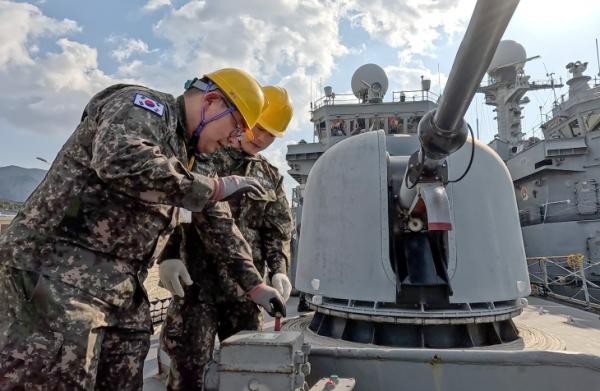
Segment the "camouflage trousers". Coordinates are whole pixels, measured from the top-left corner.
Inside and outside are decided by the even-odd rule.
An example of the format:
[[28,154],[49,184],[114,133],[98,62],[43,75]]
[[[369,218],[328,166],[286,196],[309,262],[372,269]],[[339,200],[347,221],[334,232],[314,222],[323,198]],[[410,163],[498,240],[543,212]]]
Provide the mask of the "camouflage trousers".
[[222,341],[242,330],[262,330],[262,315],[257,305],[250,301],[245,301],[221,303],[207,303],[189,299],[185,298],[175,298],[170,305],[161,335],[162,348],[167,352],[171,360],[167,384],[168,391],[191,390],[202,390],[204,369],[212,358],[216,335]]
[[149,324],[149,308],[145,298],[135,299],[131,309],[116,311],[114,307],[74,287],[38,274],[15,269],[0,269],[0,390],[143,390],[143,364],[149,348],[150,329],[144,327],[122,328],[123,325]]

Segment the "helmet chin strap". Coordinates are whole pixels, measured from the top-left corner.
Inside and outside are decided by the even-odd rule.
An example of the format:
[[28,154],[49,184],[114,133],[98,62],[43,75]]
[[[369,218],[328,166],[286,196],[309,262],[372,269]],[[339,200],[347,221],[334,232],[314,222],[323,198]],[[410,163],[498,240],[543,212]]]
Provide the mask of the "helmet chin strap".
[[[201,153],[198,146],[201,134],[208,123],[215,121],[219,119],[236,110],[233,106],[224,111],[213,116],[208,119],[205,118],[205,107],[203,106],[201,113],[201,119],[198,125],[194,131],[191,138],[190,143],[190,149],[194,150],[197,155]],[[210,80],[203,91],[204,93],[208,93],[213,85],[213,84]]]

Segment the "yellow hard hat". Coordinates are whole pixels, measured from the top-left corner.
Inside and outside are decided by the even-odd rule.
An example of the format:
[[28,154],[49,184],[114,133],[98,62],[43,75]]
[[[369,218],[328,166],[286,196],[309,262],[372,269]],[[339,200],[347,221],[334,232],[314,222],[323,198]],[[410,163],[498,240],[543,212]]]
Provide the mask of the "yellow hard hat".
[[285,132],[288,125],[291,120],[293,113],[292,103],[285,88],[274,86],[263,86],[263,92],[268,102],[268,105],[262,113],[257,123],[263,128],[271,134],[277,137],[282,137]]
[[215,84],[236,107],[240,113],[248,128],[254,127],[259,117],[267,104],[264,94],[260,85],[253,77],[246,72],[235,68],[225,68],[204,75]]

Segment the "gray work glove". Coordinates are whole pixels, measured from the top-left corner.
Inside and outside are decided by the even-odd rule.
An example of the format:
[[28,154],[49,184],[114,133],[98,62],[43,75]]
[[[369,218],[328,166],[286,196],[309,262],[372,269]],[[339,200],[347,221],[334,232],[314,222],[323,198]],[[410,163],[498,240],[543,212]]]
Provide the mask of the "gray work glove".
[[288,300],[292,290],[292,286],[290,281],[286,274],[282,273],[275,273],[271,279],[271,285],[279,292],[283,299],[285,304]]
[[252,301],[264,308],[270,316],[277,316],[286,317],[286,310],[283,299],[277,290],[263,283],[261,283],[252,289],[249,293]]
[[265,195],[265,191],[263,187],[256,178],[232,175],[230,176],[220,177],[215,179],[215,187],[211,198],[215,201],[226,201],[235,195],[242,194],[249,192],[254,194],[260,197]]
[[184,297],[184,291],[181,283],[187,286],[191,285],[193,282],[183,262],[179,259],[169,259],[162,261],[159,265],[159,278],[164,288],[168,290],[174,295]]

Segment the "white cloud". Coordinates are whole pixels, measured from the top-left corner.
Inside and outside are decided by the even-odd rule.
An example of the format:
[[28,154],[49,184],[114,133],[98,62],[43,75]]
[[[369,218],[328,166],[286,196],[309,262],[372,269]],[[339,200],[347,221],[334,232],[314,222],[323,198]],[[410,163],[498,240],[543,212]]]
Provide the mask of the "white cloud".
[[[170,41],[173,49],[173,59],[176,65],[202,72],[221,67],[234,65],[248,70],[264,79],[275,79],[287,73],[284,69],[304,68],[315,74],[331,72],[335,62],[335,58],[346,53],[347,49],[340,42],[336,17],[330,10],[330,1],[307,1],[299,2],[282,0],[277,4],[264,0],[206,2],[195,0],[175,9],[155,26],[156,34]],[[230,9],[236,9],[236,13],[232,14]]]
[[126,78],[133,78],[137,77],[141,73],[140,69],[144,68],[144,63],[140,60],[135,60],[128,63],[121,64],[118,68],[117,74],[121,77]]
[[39,8],[33,5],[25,3],[16,3],[0,0],[0,52],[0,71],[11,65],[16,65],[33,64],[35,59],[31,56],[37,52],[37,46],[28,44],[32,41],[43,36],[54,37],[81,30],[77,23],[69,19],[57,20],[43,15]]
[[390,90],[403,90],[408,91],[421,89],[421,75],[425,79],[429,79],[431,82],[430,91],[437,94],[443,89],[447,81],[447,75],[443,73],[438,73],[429,69],[420,61],[412,61],[411,63],[397,66],[388,66],[384,68],[390,82]]
[[147,54],[151,52],[147,43],[140,39],[131,38],[123,37],[112,36],[108,38],[108,42],[117,44],[117,48],[111,52],[111,56],[121,63],[127,60],[131,57],[136,54]]
[[150,0],[144,5],[143,10],[146,11],[154,11],[162,7],[171,5],[171,1],[169,0]]
[[409,0],[405,1],[387,0],[342,0],[341,12],[350,20],[353,27],[364,29],[372,39],[378,40],[400,50],[401,58],[405,61],[410,61],[415,54],[422,55],[433,55],[436,42],[444,37],[450,36],[464,29],[464,25],[469,20],[475,0]]
[[287,146],[281,139],[277,139],[271,146],[262,153],[268,160],[280,170],[280,174],[286,172],[289,168],[289,167],[285,158],[285,152],[284,148]]
[[277,139],[270,147],[261,153],[271,164],[278,168],[280,174],[284,176],[283,186],[286,192],[286,196],[288,197],[288,201],[291,201],[291,190],[298,185],[293,178],[287,173],[289,166],[285,157],[287,150],[287,143],[283,140]]
[[[102,88],[116,81],[100,70],[97,61],[97,50],[86,45],[69,39],[64,36],[82,30],[75,22],[67,19],[59,20],[43,15],[40,9],[31,4],[0,1],[0,83],[2,90],[0,97],[0,118],[15,129],[41,133],[55,133],[68,134],[73,130],[79,119],[86,101],[96,92]],[[56,42],[59,51],[40,53],[37,42],[40,38],[59,38]]]
[[96,50],[86,45],[63,38],[56,42],[62,51],[55,53],[50,53],[36,59],[35,63],[12,67],[0,72],[0,82],[4,93],[0,95],[0,116],[17,129],[43,133],[56,133],[69,134],[75,127],[79,120],[85,104],[94,93],[117,81],[98,69]]

